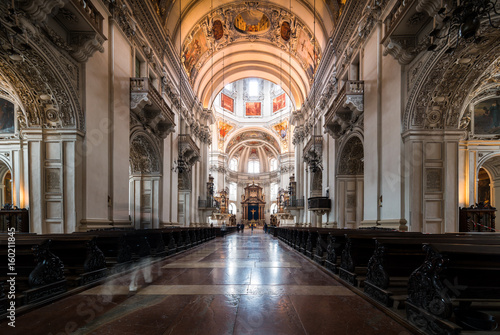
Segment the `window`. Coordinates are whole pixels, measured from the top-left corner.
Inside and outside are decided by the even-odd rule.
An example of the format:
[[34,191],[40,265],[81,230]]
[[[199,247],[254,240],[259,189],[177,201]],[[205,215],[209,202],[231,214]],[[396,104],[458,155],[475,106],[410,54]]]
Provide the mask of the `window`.
[[260,162],[257,160],[250,160],[248,164],[248,173],[259,173],[260,171]]
[[236,206],[234,203],[230,203],[229,206],[229,214],[236,214],[237,211]]
[[232,158],[230,161],[229,167],[231,169],[229,170],[236,171],[238,170],[238,160],[236,158]]
[[278,169],[278,163],[277,159],[273,158],[272,160],[271,158],[270,165],[270,171],[274,171]]
[[227,84],[224,88],[226,90],[230,92],[234,91],[233,90],[233,83],[231,83]]
[[278,184],[276,183],[272,183],[270,187],[271,199],[271,201],[275,201],[273,200],[276,199],[278,194]]
[[141,63],[140,58],[139,60],[136,56],[135,61],[135,76],[137,77],[141,77]]
[[259,88],[258,81],[254,79],[249,81],[248,91],[248,95],[251,96],[258,96],[259,94]]
[[230,183],[229,186],[229,200],[232,201],[236,201],[237,199],[237,184],[235,183]]

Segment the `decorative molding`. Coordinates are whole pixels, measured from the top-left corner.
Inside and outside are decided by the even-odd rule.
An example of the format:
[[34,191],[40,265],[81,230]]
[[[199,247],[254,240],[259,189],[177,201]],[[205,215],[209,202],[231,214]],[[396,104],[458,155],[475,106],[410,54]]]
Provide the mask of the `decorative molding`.
[[[299,38],[301,34],[305,34],[306,38],[312,43],[314,40],[314,34],[302,20],[285,8],[271,3],[247,2],[233,3],[224,5],[214,10],[200,20],[190,31],[183,42],[183,53],[185,54],[188,46],[200,31],[203,33],[207,40],[206,51],[194,60],[194,64],[189,64],[185,69],[189,74],[191,84],[196,77],[200,68],[211,56],[212,51],[215,53],[230,45],[241,41],[264,42],[269,43],[286,52],[291,52],[292,56],[299,62],[312,83],[313,74],[307,61],[301,57],[297,51]],[[257,34],[242,32],[236,29],[234,23],[236,16],[242,12],[249,10],[254,10],[259,11],[269,18],[270,24],[269,29],[264,32]],[[212,39],[213,33],[213,26],[215,21],[222,21],[223,33],[221,39]],[[290,39],[287,41],[281,37],[281,27],[283,22],[288,22],[290,25]],[[319,64],[322,52],[318,43],[316,42],[317,65]],[[183,62],[187,61],[184,54]]]
[[59,8],[63,8],[69,0],[31,0],[26,3],[22,8],[34,21],[42,22],[46,20],[47,16]]
[[[41,31],[28,20],[24,18],[19,20],[24,32],[23,42],[25,39],[29,47],[22,51],[23,61],[19,62],[9,59],[5,53],[0,55],[3,60],[0,64],[0,71],[12,85],[19,97],[22,107],[18,112],[18,120],[21,128],[37,128],[41,127],[48,128],[76,128],[80,130],[85,130],[84,117],[80,102],[80,75],[81,67],[63,52],[55,48],[49,40]],[[0,39],[0,43],[11,43],[2,35]],[[10,24],[1,20],[1,24],[9,30]],[[40,100],[41,95],[49,97],[49,100]],[[51,113],[45,113],[50,104]],[[57,122],[53,122],[57,116]]]
[[397,60],[400,65],[405,65],[410,64],[421,50],[417,49],[416,41],[416,37],[401,37],[391,36],[385,40],[383,44],[385,48],[383,55],[386,56],[389,54]]
[[142,124],[152,130],[155,134],[161,138],[165,138],[171,133],[175,131],[174,114],[168,106],[163,98],[149,81],[148,78],[130,78],[130,106],[131,110],[138,118]]
[[416,10],[419,12],[423,12],[427,13],[430,17],[434,17],[438,12],[441,8],[443,4],[443,0],[418,0],[416,6]]
[[[460,41],[454,53],[445,54],[444,51],[428,53],[408,72],[408,97],[403,118],[403,131],[411,129],[456,129],[468,125],[467,120],[462,121],[463,114],[470,100],[470,94],[477,86],[478,80],[482,78],[497,58],[500,51],[500,46],[497,42],[499,35],[498,30],[483,24],[479,33],[483,38],[479,44],[467,44]],[[493,23],[498,24],[498,19]]]
[[147,135],[142,132],[138,134],[132,134],[130,146],[130,174],[142,174],[161,173],[161,156],[158,149],[154,144],[154,141]]
[[105,40],[102,36],[97,33],[93,32],[74,32],[70,34],[70,42],[74,50],[71,54],[77,61],[84,63],[97,51],[103,53],[104,49],[103,45]]
[[337,175],[364,175],[364,149],[362,141],[358,136],[354,136],[349,139],[342,148],[340,154],[338,158],[338,164]]

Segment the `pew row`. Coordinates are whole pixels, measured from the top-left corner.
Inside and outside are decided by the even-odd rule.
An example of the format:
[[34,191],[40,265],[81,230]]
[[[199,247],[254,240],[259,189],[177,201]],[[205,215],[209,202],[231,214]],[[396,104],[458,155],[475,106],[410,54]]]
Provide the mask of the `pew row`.
[[372,229],[328,229],[324,228],[274,227],[270,233],[328,270],[336,277],[360,294],[364,294],[380,305],[390,309],[426,333],[439,334],[456,334],[464,330],[491,331],[497,327],[500,314],[500,235],[495,233],[466,233],[424,234]]
[[[44,235],[30,234],[15,234],[15,293],[16,308],[27,308],[31,305],[54,300],[73,289],[95,284],[106,278],[110,274],[131,269],[136,260],[146,257],[155,257],[160,258],[183,251],[215,238],[220,228],[191,228],[169,227],[167,228],[146,230],[120,229],[109,229],[84,232],[77,232],[70,234],[48,234]],[[0,234],[0,316],[5,317],[9,301],[6,297],[10,287],[9,281],[11,272],[8,267],[8,234]]]

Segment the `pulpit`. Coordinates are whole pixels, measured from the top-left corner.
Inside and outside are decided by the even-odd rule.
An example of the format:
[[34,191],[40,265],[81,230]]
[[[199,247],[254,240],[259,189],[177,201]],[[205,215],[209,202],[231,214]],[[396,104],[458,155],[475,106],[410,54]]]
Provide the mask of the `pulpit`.
[[258,224],[264,224],[264,212],[266,201],[265,203],[265,198],[262,187],[255,184],[251,184],[244,188],[244,195],[243,193],[242,198],[243,222],[254,222]]

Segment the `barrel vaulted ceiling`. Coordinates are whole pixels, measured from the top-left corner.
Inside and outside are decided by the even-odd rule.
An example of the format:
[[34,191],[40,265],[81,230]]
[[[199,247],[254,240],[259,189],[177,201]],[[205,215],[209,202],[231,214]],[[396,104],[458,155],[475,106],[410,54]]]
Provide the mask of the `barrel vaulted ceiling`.
[[[273,82],[281,86],[292,99],[296,108],[300,108],[309,93],[315,71],[341,12],[344,0],[283,0],[261,1],[201,0],[178,0],[174,2],[158,0],[153,1],[175,48],[182,49],[181,55],[183,64],[191,85],[196,95],[205,108],[210,108],[213,100],[224,85],[237,80],[250,77],[259,77]],[[179,11],[183,14],[179,22]]]

